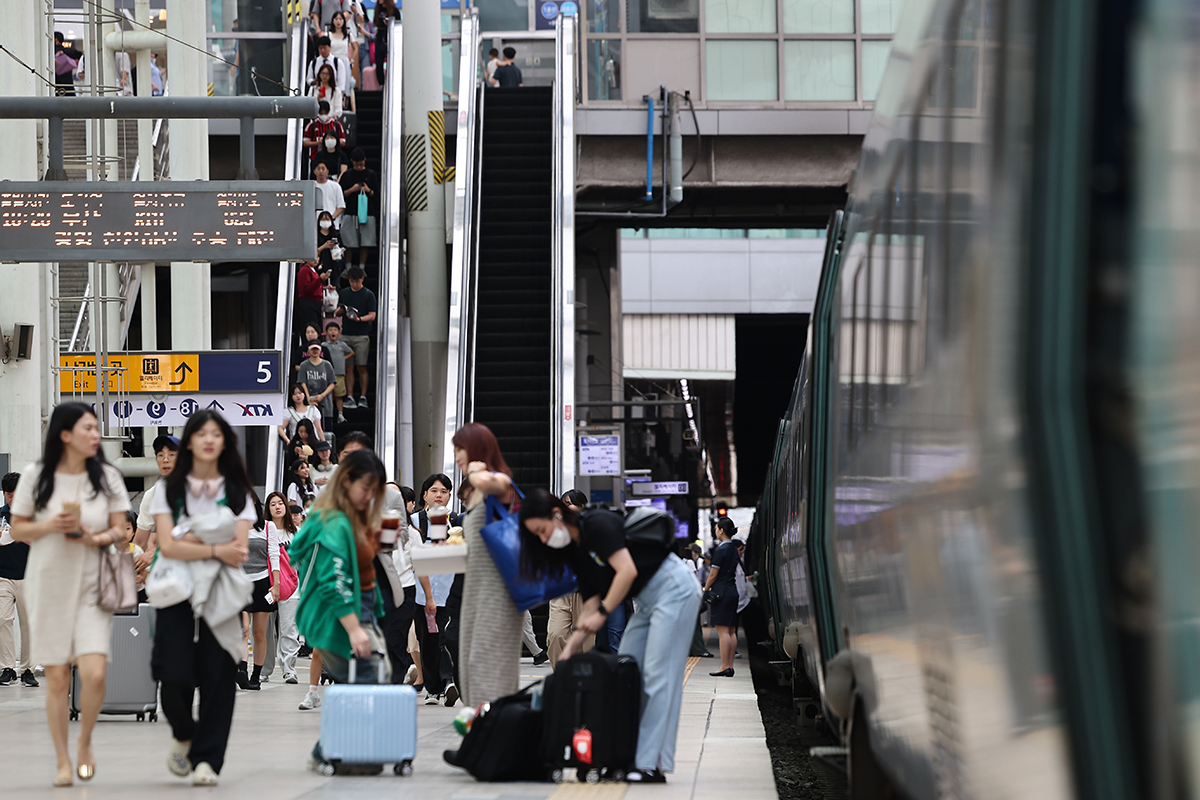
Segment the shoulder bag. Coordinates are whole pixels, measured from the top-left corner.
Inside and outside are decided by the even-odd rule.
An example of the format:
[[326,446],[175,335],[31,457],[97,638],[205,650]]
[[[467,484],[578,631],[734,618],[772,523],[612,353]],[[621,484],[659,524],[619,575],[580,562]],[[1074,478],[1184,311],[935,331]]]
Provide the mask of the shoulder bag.
[[120,550],[113,544],[99,549],[100,563],[98,606],[104,611],[113,612],[137,608],[136,572],[133,555],[128,549]]
[[[569,568],[557,579],[547,578],[528,582],[520,576],[520,560],[521,546],[518,515],[509,511],[490,494],[486,499],[486,517],[495,519],[481,529],[480,534],[494,563],[519,611],[523,612],[546,602],[576,591],[578,579]],[[513,489],[521,498],[525,497],[514,484]]]
[[298,585],[298,576],[295,570],[290,564],[290,560],[287,554],[286,546],[281,545],[279,558],[280,562],[280,599],[281,601],[290,599],[296,592]]

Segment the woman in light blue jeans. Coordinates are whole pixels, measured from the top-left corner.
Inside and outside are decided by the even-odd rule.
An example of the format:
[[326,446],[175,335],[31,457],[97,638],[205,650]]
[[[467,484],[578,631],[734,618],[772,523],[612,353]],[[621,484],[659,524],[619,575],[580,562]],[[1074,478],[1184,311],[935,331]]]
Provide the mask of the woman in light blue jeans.
[[693,574],[675,554],[660,546],[626,542],[623,516],[605,509],[573,510],[544,489],[535,489],[525,499],[520,510],[521,574],[528,580],[560,576],[567,565],[576,573],[585,608],[560,658],[564,660],[580,650],[586,638],[604,629],[610,610],[619,607],[629,595],[637,600],[637,610],[626,627],[619,652],[638,661],[642,678],[642,698],[636,756],[625,780],[642,783],[665,783],[665,773],[673,771],[675,745],[682,698],[683,675],[702,594]]

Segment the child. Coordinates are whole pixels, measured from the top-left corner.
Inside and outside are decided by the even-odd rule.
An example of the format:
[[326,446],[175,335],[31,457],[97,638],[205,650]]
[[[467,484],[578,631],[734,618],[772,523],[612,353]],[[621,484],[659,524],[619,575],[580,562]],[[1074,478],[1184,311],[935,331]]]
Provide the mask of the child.
[[337,422],[344,424],[343,407],[357,408],[354,398],[343,399],[347,396],[346,378],[346,358],[354,355],[353,349],[344,341],[340,340],[341,326],[335,321],[329,321],[326,326],[326,336],[328,341],[323,346],[329,360],[333,365],[336,381],[334,392],[334,398]]
[[[126,512],[126,517],[124,529],[126,540],[130,545],[136,562],[137,557],[143,554],[144,550],[133,541],[137,528],[137,521],[138,515],[135,511]],[[139,603],[147,603],[147,596],[144,588],[145,580],[149,570],[149,562],[142,568],[136,572],[136,585]]]

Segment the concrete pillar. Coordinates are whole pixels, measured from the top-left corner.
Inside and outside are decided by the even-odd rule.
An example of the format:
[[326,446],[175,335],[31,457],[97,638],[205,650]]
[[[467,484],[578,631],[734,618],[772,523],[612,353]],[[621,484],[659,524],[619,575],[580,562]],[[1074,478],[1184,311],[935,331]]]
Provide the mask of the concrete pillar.
[[[41,456],[43,421],[54,398],[49,392],[57,333],[57,314],[50,304],[47,287],[53,285],[53,272],[47,263],[0,264],[0,335],[11,337],[15,323],[34,323],[34,358],[0,364],[0,453],[9,453],[14,470],[21,470]],[[5,45],[18,58],[36,68],[41,75],[53,80],[48,54],[50,50],[43,3],[7,3],[5,7]],[[39,180],[38,139],[46,124],[33,120],[0,119],[0,141],[6,142],[7,156],[0,165],[0,180],[29,181]],[[47,85],[9,57],[0,59],[0,85],[8,96],[49,95]]]
[[[206,350],[211,348],[212,317],[211,308],[211,271],[208,262],[172,262],[171,267],[171,346],[173,350]],[[170,122],[170,175],[172,180],[209,180],[208,140],[208,120],[180,120]],[[207,66],[204,55],[169,39],[166,47],[172,96],[199,97],[207,96]],[[187,0],[167,0],[167,34],[204,51],[206,46],[205,35],[206,4]]]
[[431,0],[416,0],[404,8],[403,41],[403,100],[406,154],[420,153],[420,167],[406,166],[406,203],[408,210],[408,258],[411,326],[414,458],[414,481],[441,469],[446,407],[445,389],[449,307],[446,249],[444,171],[444,132],[442,90],[441,22],[439,4]]

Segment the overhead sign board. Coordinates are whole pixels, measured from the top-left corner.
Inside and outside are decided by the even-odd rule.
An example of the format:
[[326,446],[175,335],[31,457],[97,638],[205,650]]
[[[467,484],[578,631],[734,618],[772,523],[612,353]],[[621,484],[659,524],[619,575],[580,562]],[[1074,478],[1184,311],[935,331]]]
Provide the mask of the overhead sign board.
[[579,435],[579,475],[616,476],[621,474],[621,454],[620,435],[613,434],[595,436]]
[[[193,414],[204,409],[218,411],[231,426],[274,426],[284,423],[286,414],[285,399],[281,393],[256,393],[252,394],[176,394],[160,396],[145,395],[109,401],[109,420],[113,423],[121,423],[129,427],[184,426]],[[97,400],[94,396],[84,400],[95,409]]]
[[264,261],[316,259],[315,186],[311,181],[277,181],[39,182],[4,182],[0,183],[0,260],[7,262],[38,261]]
[[687,481],[641,481],[629,484],[632,494],[637,497],[661,496],[666,495],[687,495],[689,491],[689,485]]
[[[209,351],[200,353],[144,352],[109,354],[109,366],[123,370],[108,372],[108,391],[112,393],[153,394],[184,393],[282,393],[281,354],[277,351]],[[95,354],[60,354],[60,392],[72,394],[95,394]]]

